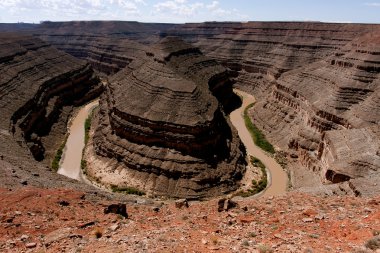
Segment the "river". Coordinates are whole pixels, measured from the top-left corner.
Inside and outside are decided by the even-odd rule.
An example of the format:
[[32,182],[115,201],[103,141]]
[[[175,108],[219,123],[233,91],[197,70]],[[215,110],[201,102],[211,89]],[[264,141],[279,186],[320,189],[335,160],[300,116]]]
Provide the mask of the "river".
[[[234,91],[243,98],[243,105],[230,114],[230,118],[247,150],[247,153],[256,157],[261,160],[267,169],[268,175],[268,181],[269,185],[266,189],[260,196],[272,196],[282,194],[286,192],[288,178],[287,175],[279,164],[272,157],[255,145],[250,134],[245,125],[243,114],[246,107],[247,106],[255,101],[254,97],[247,93],[236,90]],[[85,121],[94,107],[98,105],[98,99],[82,107],[72,120],[69,129],[69,136],[66,143],[58,172],[58,173],[77,180],[85,181],[82,176],[81,167],[82,152],[84,147],[84,134],[85,136],[84,125]]]
[[248,155],[251,155],[261,160],[266,167],[268,174],[268,186],[260,196],[271,196],[280,195],[285,193],[287,188],[288,178],[287,174],[277,162],[277,161],[261,149],[255,145],[252,138],[250,133],[245,125],[244,116],[244,109],[250,104],[255,102],[255,98],[251,95],[245,92],[235,89],[234,91],[243,98],[243,102],[242,106],[231,113],[230,116],[231,121],[237,130],[240,138],[244,144],[246,148]]
[[81,170],[82,153],[84,146],[84,135],[85,137],[84,124],[86,119],[93,109],[95,107],[98,105],[98,100],[95,100],[79,109],[78,113],[74,116],[69,124],[69,135],[66,144],[64,148],[62,157],[60,162],[60,166],[58,170],[58,173],[67,177],[78,180],[83,181]]

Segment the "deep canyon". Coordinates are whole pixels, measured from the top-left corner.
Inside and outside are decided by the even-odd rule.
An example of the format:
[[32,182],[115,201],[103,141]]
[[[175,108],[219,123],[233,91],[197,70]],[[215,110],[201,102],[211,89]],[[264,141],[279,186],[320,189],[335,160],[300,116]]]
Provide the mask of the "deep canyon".
[[274,147],[273,158],[280,162],[289,177],[288,192],[325,196],[377,197],[380,190],[380,24],[344,24],[313,22],[215,22],[180,24],[160,24],[116,21],[74,21],[70,22],[43,22],[37,25],[0,24],[0,187],[12,190],[22,189],[27,186],[52,189],[58,187],[95,194],[102,198],[136,201],[131,197],[103,191],[81,182],[64,177],[51,170],[51,165],[59,149],[66,142],[69,120],[81,107],[98,97],[99,105],[92,116],[89,140],[83,153],[84,169],[88,178],[111,189],[136,189],[153,197],[200,199],[227,195],[238,190],[249,165],[248,153],[231,121],[230,113],[240,107],[242,102],[238,95],[233,92],[235,88],[254,96],[256,101],[248,111],[248,116]]

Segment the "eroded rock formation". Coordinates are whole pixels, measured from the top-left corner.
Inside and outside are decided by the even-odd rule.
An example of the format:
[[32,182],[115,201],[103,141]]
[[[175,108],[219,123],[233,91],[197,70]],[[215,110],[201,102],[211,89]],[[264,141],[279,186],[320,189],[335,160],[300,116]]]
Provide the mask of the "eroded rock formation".
[[44,22],[33,30],[33,34],[57,48],[78,58],[88,61],[94,69],[107,75],[114,74],[128,65],[134,59],[144,57],[147,47],[143,45],[157,40],[159,33],[175,26],[172,24],[147,23],[116,21],[74,21],[72,22]]
[[[98,96],[101,89],[98,78],[94,76],[91,68],[87,63],[55,49],[45,42],[30,36],[22,36],[11,34],[1,34],[0,39],[0,107],[2,119],[0,123],[0,128],[6,133],[13,136],[14,141],[19,141],[20,145],[26,145],[36,160],[44,160],[47,151],[50,156],[55,152],[57,146],[66,130],[67,117],[73,105],[80,104],[94,97]],[[61,134],[60,138],[56,139],[56,134]]]
[[[134,187],[152,194],[176,197],[198,198],[219,195],[236,189],[245,169],[245,151],[236,132],[223,112],[223,105],[231,105],[230,101],[235,99],[232,95],[232,84],[225,69],[212,60],[202,55],[198,49],[175,38],[166,38],[153,48],[144,59],[135,60],[127,67],[112,77],[105,93],[101,99],[98,125],[93,138],[93,146],[86,151],[88,173],[108,185],[114,184],[121,188],[126,187]],[[92,158],[95,152],[98,158]],[[219,102],[213,93],[219,98]]]
[[[338,51],[332,56],[320,61],[284,74],[275,83],[271,93],[266,100],[257,104],[252,112],[252,116],[257,124],[261,126],[276,144],[283,149],[296,150],[303,166],[319,174],[321,178],[335,183],[347,181],[353,178],[368,177],[368,178],[379,177],[380,162],[379,149],[380,138],[379,134],[380,114],[379,94],[380,88],[380,52],[379,33],[371,33],[353,41]],[[354,189],[359,188],[352,182],[350,186]]]
[[112,75],[125,67],[133,60],[144,56],[148,48],[144,45],[125,38],[113,38],[107,35],[95,34],[68,34],[46,34],[38,35],[41,39],[50,43],[56,48],[72,55],[77,58],[85,60],[96,70],[101,73],[108,75]]

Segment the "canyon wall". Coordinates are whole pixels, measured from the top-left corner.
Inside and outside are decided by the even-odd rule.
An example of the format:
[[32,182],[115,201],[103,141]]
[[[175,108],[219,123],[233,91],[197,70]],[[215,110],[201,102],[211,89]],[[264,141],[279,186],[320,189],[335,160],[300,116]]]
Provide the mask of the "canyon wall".
[[354,194],[369,194],[380,190],[375,181],[379,179],[379,139],[378,130],[380,122],[379,73],[380,25],[352,24],[336,24],[305,22],[249,22],[247,23],[216,23],[188,24],[169,30],[165,34],[180,36],[200,47],[202,51],[236,72],[236,87],[254,94],[258,101],[250,112],[251,117],[255,123],[266,135],[278,150],[285,151],[289,159],[288,167],[292,170],[295,179],[294,186],[298,188],[316,186],[303,177],[319,177],[319,182],[331,182],[335,183],[349,181],[349,188],[344,190]]
[[31,32],[34,35],[49,43],[58,49],[84,60],[90,63],[93,68],[101,73],[108,75],[112,75],[127,66],[132,60],[143,56],[148,48],[143,44],[149,44],[158,40],[160,33],[176,26],[172,24],[146,23],[119,21],[75,21],[71,22],[44,22]]
[[40,161],[47,157],[52,158],[66,131],[66,124],[73,105],[79,105],[99,95],[102,88],[88,63],[77,59],[63,52],[57,50],[41,40],[30,36],[23,36],[6,33],[0,35],[0,107],[2,119],[0,126],[3,132],[8,134],[22,146],[27,146],[34,158]]
[[[135,22],[109,22],[72,22],[44,23],[29,31],[59,48],[79,58],[85,59],[101,74],[111,75],[125,68],[135,59],[144,58],[150,50],[151,45],[161,37],[172,35],[178,36],[196,46],[209,57],[216,60],[229,69],[209,80],[217,87],[224,82],[226,76],[234,76],[234,80],[227,78],[236,87],[254,95],[258,101],[250,113],[255,123],[266,135],[278,150],[283,150],[288,157],[288,166],[292,172],[295,180],[293,186],[297,188],[317,185],[321,182],[345,182],[352,194],[367,194],[363,182],[378,178],[378,153],[376,146],[379,141],[376,129],[379,125],[379,51],[379,37],[380,25],[362,24],[342,24],[311,22],[269,22],[223,23],[217,22],[185,24],[181,25],[143,24]],[[350,147],[352,153],[358,154],[350,164],[342,166],[339,157],[345,157],[337,151],[331,151],[340,148],[334,142]],[[346,142],[339,141],[339,138],[352,139],[357,134],[363,137],[362,143],[367,143],[368,150]],[[227,112],[232,109],[227,108],[230,92],[225,92],[213,92],[223,104]],[[307,178],[319,178],[311,183]],[[369,162],[367,156],[374,157]],[[346,173],[342,170],[347,167]]]
[[166,38],[151,48],[145,57],[134,61],[125,68],[110,78],[106,91],[101,98],[98,124],[91,143],[86,151],[87,173],[92,177],[109,186],[115,185],[120,188],[127,187],[134,187],[154,195],[162,195],[176,197],[199,198],[220,195],[237,189],[240,180],[245,171],[245,152],[239,137],[224,113],[224,108],[233,109],[230,102],[239,98],[232,93],[232,84],[226,70],[215,61],[202,55],[198,49],[175,38]]

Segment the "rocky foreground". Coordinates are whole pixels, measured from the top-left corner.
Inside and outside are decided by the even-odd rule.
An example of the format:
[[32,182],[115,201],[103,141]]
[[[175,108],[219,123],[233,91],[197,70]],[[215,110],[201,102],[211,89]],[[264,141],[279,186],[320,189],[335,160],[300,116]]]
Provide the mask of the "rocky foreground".
[[2,188],[0,192],[0,200],[2,204],[0,208],[0,252],[7,252],[219,252],[379,252],[380,243],[378,235],[380,231],[380,198],[322,197],[293,193],[278,197],[237,200],[237,206],[218,213],[218,199],[202,202],[190,202],[188,207],[182,202],[154,202],[150,200],[139,199],[135,203],[127,204],[128,219],[119,214],[105,214],[103,210],[112,203],[93,194],[65,189],[43,189],[27,187],[12,191]]

